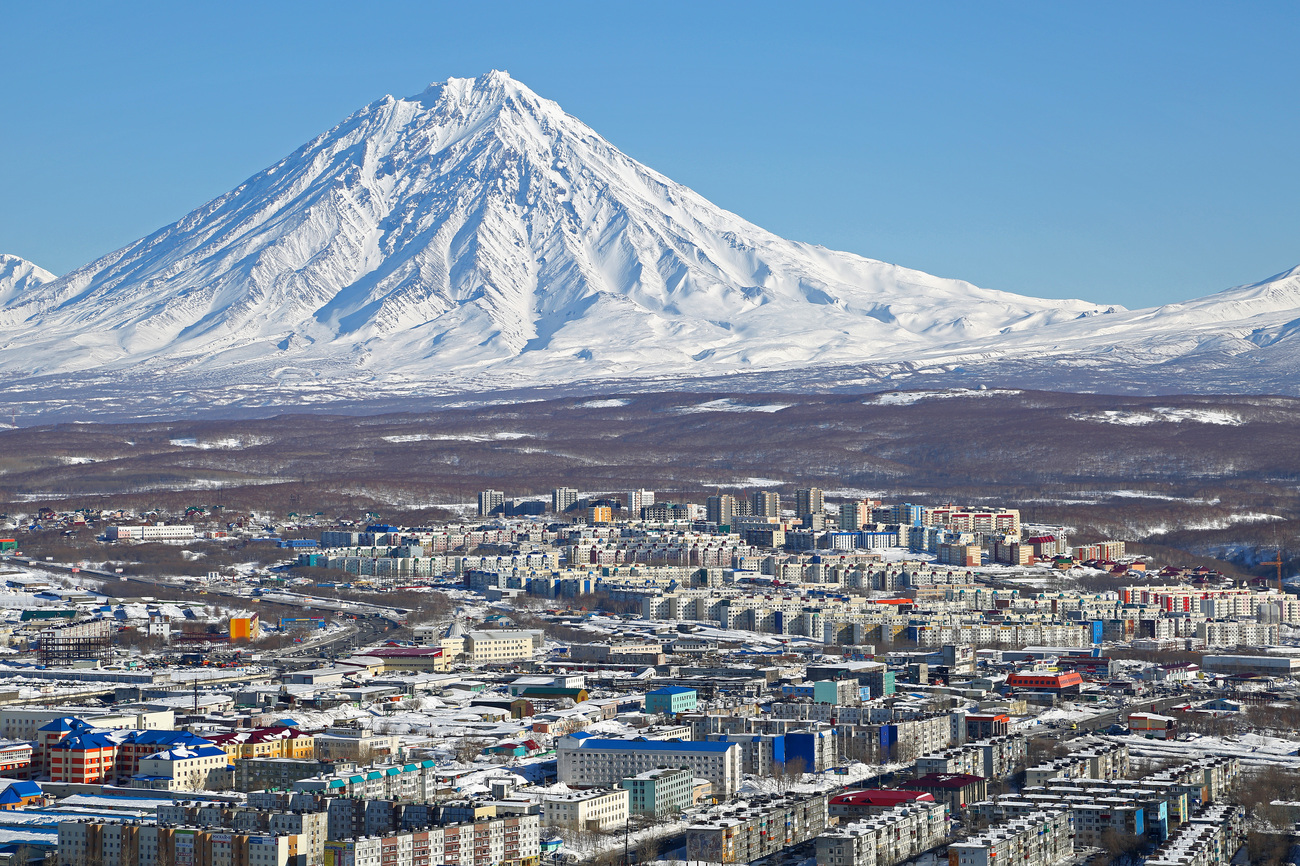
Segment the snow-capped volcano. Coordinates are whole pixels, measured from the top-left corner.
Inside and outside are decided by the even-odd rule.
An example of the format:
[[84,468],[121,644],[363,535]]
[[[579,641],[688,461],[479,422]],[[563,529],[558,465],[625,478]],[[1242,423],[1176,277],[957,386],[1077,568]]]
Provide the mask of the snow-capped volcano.
[[1105,310],[1092,303],[1025,298],[776,237],[627,157],[587,126],[500,71],[474,79],[452,79],[407,99],[380,99],[232,191],[155,233],[49,284],[31,283],[6,298],[0,320],[7,333],[0,354],[0,369],[25,373],[160,367],[220,378],[283,375],[287,367],[326,375],[428,378],[488,369],[510,378],[706,373],[852,361],[1050,324]]
[[451,79],[410,98],[377,100],[245,183],[149,236],[57,279],[20,259],[0,257],[0,380],[10,399],[41,407],[91,382],[99,395],[117,388],[127,401],[152,392],[162,401],[188,391],[198,403],[233,400],[280,386],[280,405],[313,393],[321,401],[572,383],[694,382],[694,388],[738,373],[749,387],[862,387],[878,382],[968,380],[1070,387],[1174,390],[1295,391],[1300,321],[1300,272],[1159,309],[1131,311],[1074,300],[1045,300],[1005,293],[775,236],[631,159],[587,126],[500,71],[472,79]]

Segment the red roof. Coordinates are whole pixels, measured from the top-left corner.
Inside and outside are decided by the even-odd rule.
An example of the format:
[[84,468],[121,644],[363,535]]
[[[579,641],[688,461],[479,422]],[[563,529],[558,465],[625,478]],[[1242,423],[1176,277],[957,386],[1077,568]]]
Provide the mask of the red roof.
[[875,806],[890,807],[912,801],[930,802],[934,801],[933,795],[924,792],[893,789],[864,789],[835,796],[830,801],[831,805]]
[[1076,672],[1060,673],[1056,674],[1043,672],[1029,672],[1025,673],[1014,673],[1007,679],[1007,686],[1014,688],[1030,688],[1041,687],[1061,689],[1083,684],[1082,676]]
[[205,737],[216,745],[225,745],[231,743],[246,744],[288,739],[295,739],[309,735],[296,729],[283,726],[276,726],[243,731],[238,731]]

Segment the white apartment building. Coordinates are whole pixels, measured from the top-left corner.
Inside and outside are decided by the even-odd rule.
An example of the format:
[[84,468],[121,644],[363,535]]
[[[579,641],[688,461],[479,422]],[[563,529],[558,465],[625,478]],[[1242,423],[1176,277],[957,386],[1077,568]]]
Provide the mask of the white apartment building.
[[1280,641],[1280,629],[1277,623],[1264,623],[1246,620],[1210,620],[1196,623],[1196,637],[1202,641],[1205,648],[1230,648],[1240,646],[1255,647],[1277,645]]
[[119,708],[59,706],[52,708],[0,708],[0,738],[18,740],[37,740],[40,727],[56,719],[68,717],[79,718],[100,728],[135,730],[173,730],[175,726],[175,711],[170,709],[164,710],[139,710],[123,711]]
[[1051,866],[1068,858],[1074,851],[1072,812],[1063,809],[1027,814],[992,828],[985,832],[949,846],[949,861],[952,866],[996,866],[1013,862],[1019,866]]
[[224,749],[217,746],[181,746],[140,758],[138,775],[132,779],[132,786],[171,791],[195,791],[220,789],[230,787],[227,783],[233,775],[228,756]]
[[641,509],[653,505],[655,501],[655,494],[653,491],[642,489],[627,491],[626,499],[629,515],[633,518],[639,517]]
[[892,808],[872,817],[828,830],[816,839],[816,861],[819,866],[893,866],[937,846],[947,835],[947,810],[943,803],[917,801]]
[[440,644],[446,657],[452,658],[463,653],[471,663],[489,663],[531,658],[535,649],[541,648],[545,637],[540,630],[518,629],[494,630],[470,631],[461,636],[443,638]]
[[107,528],[107,539],[112,540],[169,541],[192,540],[195,536],[194,526],[189,525],[137,525],[133,526],[115,526]]
[[660,741],[605,739],[579,732],[561,738],[558,745],[558,780],[576,787],[615,787],[624,779],[662,767],[683,767],[691,770],[695,777],[707,779],[712,783],[714,794],[729,799],[737,790],[742,774],[741,744],[711,741]]
[[546,826],[559,827],[578,830],[605,830],[621,827],[627,822],[629,814],[629,791],[623,787],[609,790],[600,789],[569,794],[548,796],[543,799],[543,819]]
[[57,863],[61,866],[100,866],[107,863],[125,863],[134,866],[167,866],[171,864],[204,862],[208,866],[288,866],[298,859],[301,840],[297,835],[243,835],[229,832],[145,824],[105,823],[86,821],[61,821],[58,826]]
[[535,815],[514,815],[502,819],[431,827],[422,831],[346,840],[326,841],[326,861],[336,866],[428,866],[435,863],[444,866],[499,866],[509,864],[537,863],[540,853],[539,817]]

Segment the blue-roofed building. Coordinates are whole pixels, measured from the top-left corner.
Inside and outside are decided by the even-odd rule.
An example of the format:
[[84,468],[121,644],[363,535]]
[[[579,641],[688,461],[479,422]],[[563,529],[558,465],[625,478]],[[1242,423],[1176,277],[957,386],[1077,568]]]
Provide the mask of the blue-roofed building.
[[140,760],[159,752],[179,747],[213,746],[211,742],[189,731],[158,730],[95,729],[79,719],[64,719],[53,720],[41,729],[40,736],[49,744],[46,749],[49,776],[54,781],[82,783],[111,783],[128,780],[140,772]]
[[205,745],[182,745],[163,751],[159,751],[140,760],[138,773],[132,777],[132,786],[137,787],[173,791],[194,791],[227,788],[233,768],[229,764],[225,750],[209,743]]
[[647,712],[670,714],[693,711],[697,704],[697,693],[695,689],[684,687],[668,686],[646,693],[645,700],[645,708]]
[[43,793],[38,783],[33,781],[18,781],[0,780],[0,806],[0,810],[12,810],[43,803]]
[[577,788],[618,787],[622,780],[652,770],[668,767],[681,767],[691,770],[694,778],[708,779],[712,783],[714,795],[728,800],[736,791],[741,779],[741,750],[739,744],[729,742],[629,739],[610,739],[587,735],[571,735],[561,738],[558,745],[558,780]]

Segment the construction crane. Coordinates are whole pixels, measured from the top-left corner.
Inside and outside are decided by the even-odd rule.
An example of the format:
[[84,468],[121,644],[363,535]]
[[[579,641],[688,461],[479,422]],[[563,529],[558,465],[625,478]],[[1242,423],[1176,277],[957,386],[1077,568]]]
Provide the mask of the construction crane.
[[1279,593],[1283,592],[1282,575],[1282,571],[1283,563],[1281,555],[1281,548],[1276,549],[1276,556],[1275,560],[1258,563],[1261,565],[1267,566],[1272,565],[1277,567],[1277,589]]

